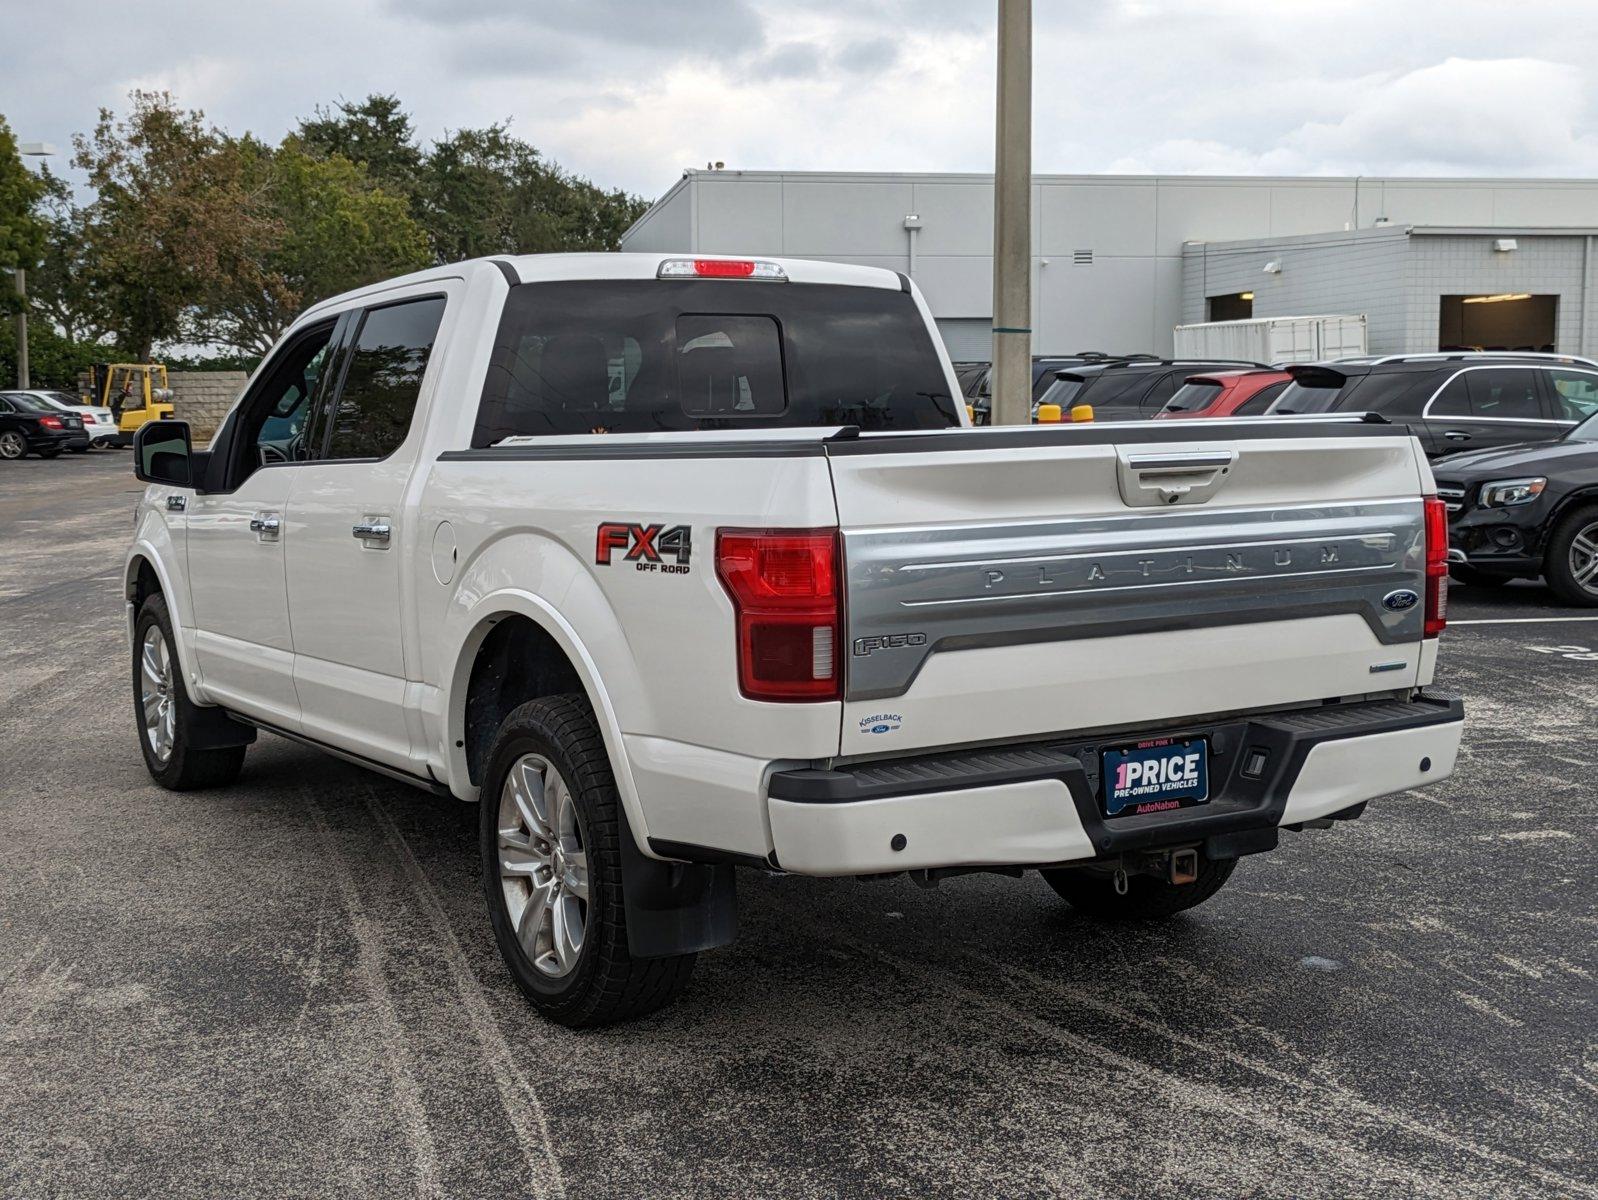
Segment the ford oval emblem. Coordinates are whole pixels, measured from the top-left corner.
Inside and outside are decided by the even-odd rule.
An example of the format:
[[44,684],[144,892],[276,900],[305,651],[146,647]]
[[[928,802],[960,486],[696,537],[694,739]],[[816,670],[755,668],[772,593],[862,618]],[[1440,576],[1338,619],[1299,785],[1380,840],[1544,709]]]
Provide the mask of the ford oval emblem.
[[1408,589],[1399,589],[1389,593],[1381,599],[1383,606],[1388,610],[1394,612],[1404,612],[1419,604],[1420,597],[1415,591]]

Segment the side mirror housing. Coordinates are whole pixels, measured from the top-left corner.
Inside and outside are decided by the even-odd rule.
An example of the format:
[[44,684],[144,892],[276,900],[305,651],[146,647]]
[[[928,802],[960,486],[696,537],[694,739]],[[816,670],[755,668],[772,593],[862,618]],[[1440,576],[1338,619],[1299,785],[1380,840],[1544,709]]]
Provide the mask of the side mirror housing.
[[140,481],[179,487],[193,487],[193,456],[189,423],[180,420],[165,419],[146,422],[135,433],[133,447],[135,475]]

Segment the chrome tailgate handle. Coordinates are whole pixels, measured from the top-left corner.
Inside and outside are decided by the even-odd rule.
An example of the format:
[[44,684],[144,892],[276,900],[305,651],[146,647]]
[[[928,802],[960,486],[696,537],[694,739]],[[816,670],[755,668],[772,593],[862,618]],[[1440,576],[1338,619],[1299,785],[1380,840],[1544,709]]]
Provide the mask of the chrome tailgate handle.
[[1204,503],[1216,493],[1229,476],[1239,456],[1236,450],[1218,448],[1172,451],[1132,450],[1117,448],[1117,480],[1121,498],[1128,506],[1147,507]]

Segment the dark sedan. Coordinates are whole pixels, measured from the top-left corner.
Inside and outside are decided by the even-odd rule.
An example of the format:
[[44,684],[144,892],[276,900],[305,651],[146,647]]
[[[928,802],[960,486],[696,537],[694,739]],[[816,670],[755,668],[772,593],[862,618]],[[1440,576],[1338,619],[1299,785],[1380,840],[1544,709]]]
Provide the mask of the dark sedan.
[[66,449],[88,448],[89,437],[79,416],[60,411],[39,398],[24,393],[0,392],[0,459],[20,459],[32,452],[46,458],[56,457]]
[[1594,415],[1557,441],[1512,445],[1455,454],[1436,464],[1438,492],[1449,508],[1452,574],[1467,585],[1491,586],[1516,578],[1543,577],[1554,592],[1568,603],[1598,607],[1598,415]]

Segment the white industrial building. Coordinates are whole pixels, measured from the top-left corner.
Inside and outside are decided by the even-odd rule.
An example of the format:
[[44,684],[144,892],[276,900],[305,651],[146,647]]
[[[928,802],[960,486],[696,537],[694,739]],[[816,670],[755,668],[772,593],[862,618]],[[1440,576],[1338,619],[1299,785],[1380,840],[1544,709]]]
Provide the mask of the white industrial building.
[[[1468,346],[1598,352],[1594,251],[1598,228],[1598,180],[1112,176],[1035,176],[1032,197],[1035,353],[1171,351],[1174,325],[1214,319],[1335,312],[1367,315],[1371,351],[1388,353]],[[926,296],[954,358],[987,358],[990,349],[992,184],[988,175],[715,171],[689,171],[623,236],[622,249],[811,257],[887,267],[913,277]]]

